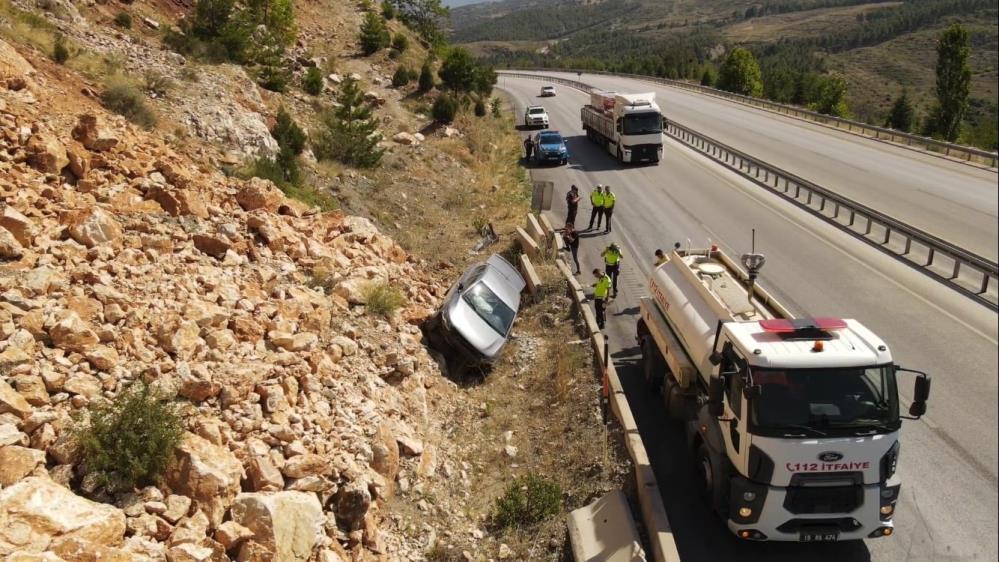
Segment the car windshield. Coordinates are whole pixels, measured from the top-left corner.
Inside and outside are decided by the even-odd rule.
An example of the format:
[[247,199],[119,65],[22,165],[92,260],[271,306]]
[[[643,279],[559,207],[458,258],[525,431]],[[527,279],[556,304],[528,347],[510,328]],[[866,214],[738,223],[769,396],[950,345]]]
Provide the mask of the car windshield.
[[815,369],[763,370],[752,369],[752,383],[759,386],[759,396],[751,400],[751,422],[758,428],[797,433],[799,429],[813,429],[817,433],[839,430],[861,431],[898,429],[899,411],[895,374],[890,366],[868,367]]
[[662,132],[662,119],[659,113],[638,113],[624,116],[623,133],[628,135],[647,134],[656,134]]
[[560,135],[556,134],[540,134],[538,137],[538,144],[561,144],[562,140]]
[[536,115],[545,113],[545,110],[542,108],[532,108],[528,110],[529,114]]
[[506,336],[514,320],[515,312],[494,293],[485,283],[479,282],[468,289],[462,296],[463,300],[494,330],[502,336]]
[[554,91],[554,87],[550,86],[546,86],[541,89],[544,91]]

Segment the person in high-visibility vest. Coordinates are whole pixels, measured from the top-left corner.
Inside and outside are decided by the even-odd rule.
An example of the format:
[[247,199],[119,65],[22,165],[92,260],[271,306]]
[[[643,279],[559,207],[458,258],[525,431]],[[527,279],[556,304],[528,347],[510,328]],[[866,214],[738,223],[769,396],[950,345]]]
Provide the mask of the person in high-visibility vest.
[[594,225],[594,219],[596,219],[596,226],[599,230],[604,211],[604,196],[602,192],[602,187],[599,183],[591,194],[590,199],[592,207],[590,221],[587,230],[592,230]]
[[618,279],[620,271],[620,266],[623,255],[620,249],[616,243],[612,243],[600,254],[604,258],[605,266],[605,272],[613,281],[613,297],[616,298],[618,293]]
[[603,213],[606,220],[604,233],[610,233],[612,229],[611,225],[611,221],[614,208],[616,202],[616,198],[615,194],[611,192],[610,186],[605,185],[603,195],[604,199],[603,206]]
[[663,250],[658,248],[655,252],[655,257],[656,259],[654,265],[657,267],[665,263],[668,259]]
[[596,281],[593,285],[593,293],[595,312],[598,328],[602,330],[605,324],[605,306],[611,287],[612,282],[609,276],[598,269],[594,269],[592,272]]

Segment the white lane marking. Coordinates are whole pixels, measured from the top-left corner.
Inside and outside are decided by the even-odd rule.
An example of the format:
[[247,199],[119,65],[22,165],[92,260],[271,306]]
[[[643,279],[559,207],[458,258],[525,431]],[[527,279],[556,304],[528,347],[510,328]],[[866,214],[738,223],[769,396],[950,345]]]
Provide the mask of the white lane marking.
[[[934,302],[913,291],[890,276],[850,253],[822,235],[777,209],[770,203],[764,200],[763,196],[778,198],[777,196],[756,185],[746,187],[739,182],[723,176],[718,169],[722,167],[706,157],[682,144],[673,140],[669,141],[683,149],[688,158],[722,181],[745,194],[757,204],[778,217],[796,227],[831,248],[838,253],[856,263],[927,305],[971,331],[994,345],[999,345],[998,340],[950,312]],[[737,176],[742,182],[751,183],[750,180]],[[725,168],[721,169],[731,174],[736,173]]]

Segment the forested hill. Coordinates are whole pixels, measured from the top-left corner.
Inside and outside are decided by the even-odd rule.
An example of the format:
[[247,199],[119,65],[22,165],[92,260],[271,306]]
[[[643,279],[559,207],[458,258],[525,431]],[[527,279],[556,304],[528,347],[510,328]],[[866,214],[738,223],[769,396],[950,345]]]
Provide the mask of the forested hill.
[[996,136],[999,0],[563,0],[500,0],[451,10],[451,38],[469,47],[474,53],[499,66],[575,67],[709,81],[719,70],[725,55],[737,46],[747,47],[760,63],[764,96],[778,101],[815,106],[817,97],[830,88],[845,91],[844,102],[830,106],[849,116],[883,124],[892,102],[906,89],[918,115],[926,117],[934,100],[934,77],[937,41],[944,28],[958,22],[967,30],[970,44],[971,95],[964,140],[982,146],[994,146]]

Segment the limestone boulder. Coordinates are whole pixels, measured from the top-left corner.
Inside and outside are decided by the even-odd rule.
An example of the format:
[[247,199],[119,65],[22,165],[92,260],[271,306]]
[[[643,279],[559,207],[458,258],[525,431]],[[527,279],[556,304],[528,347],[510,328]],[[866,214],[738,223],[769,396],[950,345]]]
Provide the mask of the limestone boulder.
[[55,347],[68,351],[85,353],[99,343],[99,337],[89,324],[85,321],[74,311],[69,311],[56,323],[52,327],[48,333]]
[[329,474],[331,470],[331,465],[329,461],[322,456],[310,453],[298,455],[287,459],[281,470],[282,474],[290,478],[301,478]]
[[120,141],[119,137],[112,129],[108,127],[96,116],[92,114],[85,114],[78,117],[78,122],[72,131],[72,137],[81,143],[88,150],[101,152],[110,150],[116,147]]
[[15,260],[21,258],[24,252],[23,246],[12,233],[5,228],[0,227],[0,259]]
[[121,544],[126,529],[125,514],[116,507],[91,501],[76,495],[67,488],[46,477],[28,477],[0,491],[0,552],[17,550],[44,551],[55,541],[74,539],[106,547],[113,547]]
[[67,213],[62,217],[63,223],[67,227],[69,235],[77,242],[89,248],[102,245],[116,243],[122,236],[122,229],[119,223],[113,216],[98,208],[92,208],[87,210]]
[[164,481],[173,492],[184,495],[202,504],[224,509],[229,506],[240,490],[240,482],[243,476],[243,467],[239,460],[226,448],[215,445],[202,437],[192,433],[186,433],[181,443],[175,450],[165,473]]
[[68,153],[64,145],[55,135],[45,132],[39,132],[29,138],[26,148],[28,155],[28,161],[31,166],[42,172],[56,174],[60,173],[69,163]]
[[257,178],[251,178],[246,184],[236,195],[236,201],[245,211],[253,211],[259,209],[263,209],[272,213],[276,213],[285,200],[284,194],[270,181]]
[[260,545],[272,554],[274,560],[305,562],[311,558],[313,549],[322,534],[325,520],[320,502],[315,494],[295,491],[284,491],[271,493],[245,493],[238,496],[231,507],[231,520],[253,532],[252,541]]
[[13,445],[0,447],[0,487],[6,487],[11,486],[31,473],[38,466],[45,463],[45,451]]
[[16,209],[9,205],[5,205],[0,213],[0,227],[9,231],[20,244],[26,247],[32,244],[34,225],[33,221],[21,213]]
[[29,418],[33,410],[32,406],[13,388],[5,381],[0,378],[0,414],[7,413],[11,413],[23,419]]

